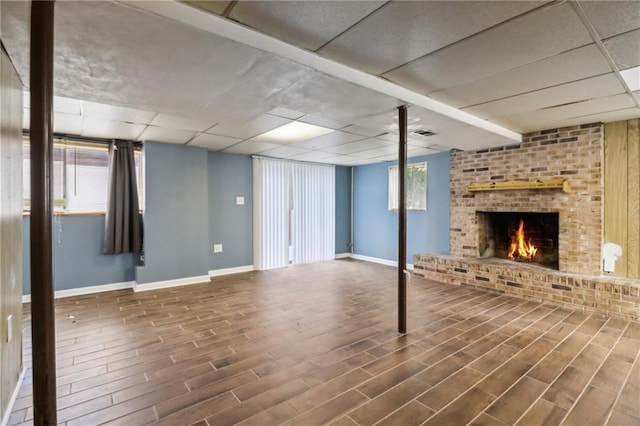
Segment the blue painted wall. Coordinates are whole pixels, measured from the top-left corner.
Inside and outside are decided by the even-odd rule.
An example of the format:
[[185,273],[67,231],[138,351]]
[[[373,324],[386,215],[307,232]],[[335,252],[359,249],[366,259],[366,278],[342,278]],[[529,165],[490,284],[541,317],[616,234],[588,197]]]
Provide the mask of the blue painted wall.
[[[209,266],[211,270],[253,265],[253,250],[252,161],[249,156],[245,156],[208,152],[208,174],[209,190],[208,194],[210,251],[209,249]],[[223,253],[213,253],[213,244],[223,244]],[[244,197],[244,205],[236,205],[236,199],[239,195]]]
[[336,166],[335,171],[335,254],[350,253],[351,233],[351,180],[352,167]]
[[151,142],[145,142],[144,148],[145,162],[145,210],[144,215],[145,237],[144,247],[145,255],[145,265],[137,268],[136,280],[139,284],[152,282],[207,275],[209,268],[208,169],[208,158],[207,149],[201,148]]
[[[54,286],[55,290],[64,290],[83,287],[131,281],[135,280],[135,258],[134,254],[106,255],[102,254],[102,246],[104,235],[105,215],[97,216],[55,216],[53,224]],[[23,221],[23,294],[30,294],[30,216],[24,216]]]
[[[136,267],[137,256],[133,254],[103,255],[101,251],[104,234],[104,216],[56,216],[54,223],[54,281],[56,290],[68,289],[136,280],[139,284],[205,275],[211,270],[253,265],[252,202],[252,162],[251,157],[210,152],[201,148],[145,142],[145,180],[146,202],[144,215],[145,237],[145,265]],[[350,252],[351,228],[351,167],[336,168],[336,253]],[[23,294],[29,294],[30,284],[29,219],[26,215],[23,230]],[[213,253],[213,244],[223,244],[223,253]],[[236,196],[245,197],[245,206],[236,205]]]
[[[361,255],[390,260],[397,260],[397,212],[388,210],[388,167],[398,162],[387,162],[354,167],[354,253]],[[450,183],[449,152],[413,158],[408,163],[427,162],[428,177],[427,190],[427,211],[407,211],[407,263],[413,263],[413,255],[423,253],[432,253],[449,254],[450,246],[449,241]]]

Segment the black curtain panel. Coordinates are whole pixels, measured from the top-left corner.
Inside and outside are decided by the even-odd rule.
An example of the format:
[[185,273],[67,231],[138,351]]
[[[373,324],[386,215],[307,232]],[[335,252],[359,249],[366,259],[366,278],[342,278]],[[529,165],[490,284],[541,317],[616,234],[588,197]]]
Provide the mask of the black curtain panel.
[[129,141],[115,141],[110,145],[109,154],[109,182],[103,253],[108,254],[114,254],[131,252],[139,254],[142,250],[143,236],[142,219],[139,208],[133,143]]

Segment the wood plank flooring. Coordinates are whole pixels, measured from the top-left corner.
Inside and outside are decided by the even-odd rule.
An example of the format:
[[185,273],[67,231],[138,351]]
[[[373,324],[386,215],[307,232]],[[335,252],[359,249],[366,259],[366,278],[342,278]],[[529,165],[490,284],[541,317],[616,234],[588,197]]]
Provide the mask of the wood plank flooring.
[[[217,425],[441,425],[600,425],[640,425],[640,325],[463,287],[440,284],[413,277],[408,287],[408,335],[396,334],[396,269],[354,260],[339,260],[216,278],[206,284],[139,293],[120,291],[57,300],[57,348],[58,422],[68,425]],[[31,424],[33,415],[29,373],[11,415],[9,425]],[[25,364],[30,365],[29,306],[25,304]]]

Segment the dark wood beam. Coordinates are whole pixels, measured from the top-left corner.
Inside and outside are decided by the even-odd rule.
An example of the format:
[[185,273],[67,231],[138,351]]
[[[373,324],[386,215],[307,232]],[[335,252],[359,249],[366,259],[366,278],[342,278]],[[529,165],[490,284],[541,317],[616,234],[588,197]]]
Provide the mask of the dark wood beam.
[[57,424],[55,348],[55,325],[52,250],[53,176],[53,49],[54,27],[54,1],[32,1],[31,6],[30,85],[31,101],[30,106],[31,181],[30,249],[31,253],[31,303],[34,424],[52,426]]
[[407,332],[406,283],[406,189],[405,191],[406,181],[407,147],[407,108],[404,104],[403,106],[398,107],[399,133],[398,174],[398,332],[403,334]]

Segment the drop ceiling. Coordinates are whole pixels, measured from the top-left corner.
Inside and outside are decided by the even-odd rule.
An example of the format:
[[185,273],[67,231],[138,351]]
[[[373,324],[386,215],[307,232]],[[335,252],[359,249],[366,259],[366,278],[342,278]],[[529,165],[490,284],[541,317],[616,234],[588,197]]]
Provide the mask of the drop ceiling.
[[[64,2],[56,2],[54,131],[88,137],[133,139],[189,145],[235,154],[252,154],[346,165],[366,164],[394,159],[397,140],[397,105],[409,104],[409,130],[428,129],[436,135],[425,137],[410,133],[408,154],[413,157],[450,149],[480,149],[517,143],[517,134],[563,126],[640,117],[640,93],[629,90],[618,72],[640,65],[640,2],[542,1],[487,2],[477,1],[384,1],[188,2]],[[0,35],[24,82],[28,82],[28,2],[2,2]],[[285,144],[255,140],[258,135],[294,121],[329,127],[333,132],[307,140]],[[29,106],[26,86],[24,126],[28,130]]]

